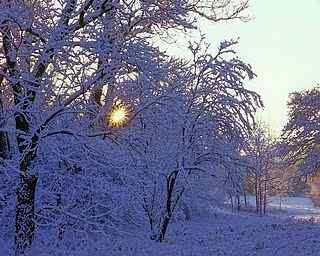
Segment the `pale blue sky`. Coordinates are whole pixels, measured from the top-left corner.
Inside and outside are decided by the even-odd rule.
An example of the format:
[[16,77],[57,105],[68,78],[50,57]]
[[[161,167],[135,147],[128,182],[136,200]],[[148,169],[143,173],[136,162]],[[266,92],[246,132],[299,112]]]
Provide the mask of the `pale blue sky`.
[[[207,40],[214,45],[224,39],[235,38],[240,37],[240,43],[238,47],[238,55],[244,60],[252,65],[258,77],[253,81],[249,83],[249,87],[261,94],[265,104],[265,111],[259,114],[258,118],[268,123],[275,132],[279,133],[286,121],[286,116],[287,110],[286,103],[288,98],[288,94],[293,91],[311,87],[320,82],[320,0],[251,0],[251,6],[247,13],[255,17],[250,22],[244,23],[240,22],[213,24],[205,22],[201,23],[201,31],[207,35]],[[183,49],[183,42],[179,40],[178,44],[180,49],[175,49],[176,52]]]

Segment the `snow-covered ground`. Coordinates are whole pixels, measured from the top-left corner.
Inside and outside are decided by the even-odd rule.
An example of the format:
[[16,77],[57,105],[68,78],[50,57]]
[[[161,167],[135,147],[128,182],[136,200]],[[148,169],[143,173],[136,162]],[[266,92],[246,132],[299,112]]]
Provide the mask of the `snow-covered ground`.
[[[284,197],[280,198],[279,196],[274,196],[276,197],[271,197],[268,201],[268,207],[267,211],[269,211],[269,215],[281,215],[293,217],[300,219],[307,219],[311,218],[320,219],[320,208],[315,206],[311,198],[307,197]],[[247,200],[250,205],[253,206],[255,205],[255,198],[252,196],[247,196]],[[281,199],[281,204],[280,202]]]
[[[258,216],[254,213],[233,211],[229,208],[211,207],[209,215],[195,218],[191,221],[186,223],[182,226],[171,226],[170,233],[165,243],[161,244],[156,243],[143,239],[134,239],[129,243],[125,242],[122,246],[129,253],[115,255],[130,255],[177,256],[320,256],[320,224],[315,223],[310,217],[320,215],[320,209],[314,207],[312,200],[302,197],[297,197],[285,198],[282,202],[282,211],[277,210],[279,207],[279,198],[274,197],[270,202],[269,206],[272,213],[266,216]],[[249,201],[254,202],[253,197]]]
[[[195,256],[320,256],[320,225],[309,222],[300,222],[293,219],[279,218],[275,216],[270,216],[260,217],[254,214],[242,212],[238,213],[225,209],[214,209],[211,217],[197,217],[192,220],[181,225],[172,224],[169,231],[169,235],[164,243],[157,243],[146,238],[143,234],[125,238],[114,243],[113,249],[108,251],[108,255],[117,256]],[[76,253],[77,256],[87,255],[102,256],[106,255],[104,250],[94,252],[83,251],[83,254]]]
[[[271,214],[264,216],[259,216],[252,212],[239,211],[233,211],[229,208],[219,207],[210,207],[200,216],[193,216],[192,220],[181,223],[174,223],[170,225],[167,239],[162,244],[148,239],[146,231],[136,227],[120,237],[112,237],[106,238],[98,236],[94,241],[89,241],[74,248],[70,248],[66,245],[51,251],[46,248],[41,248],[33,252],[32,256],[76,256],[106,256],[224,256],[320,256],[320,224],[308,220],[307,216],[320,216],[320,212],[308,198],[293,197],[282,200],[282,211],[278,211],[279,205],[278,198],[272,198],[270,205]],[[2,250],[0,243],[0,256],[9,254]],[[250,202],[254,202],[253,198],[249,198]],[[289,216],[299,217],[293,219]]]

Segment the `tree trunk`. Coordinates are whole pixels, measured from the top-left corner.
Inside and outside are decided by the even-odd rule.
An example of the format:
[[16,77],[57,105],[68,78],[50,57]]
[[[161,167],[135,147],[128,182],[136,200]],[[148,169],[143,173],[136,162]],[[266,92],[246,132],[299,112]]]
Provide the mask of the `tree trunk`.
[[264,183],[264,197],[263,201],[264,199],[263,206],[263,214],[266,214],[267,197],[267,178],[266,176]]
[[258,206],[259,204],[258,212],[261,216],[262,214],[262,191],[261,180],[259,177],[258,186],[258,199],[259,203]]
[[[37,181],[37,176],[29,174],[33,162],[36,156],[38,139],[40,139],[36,136],[33,136],[31,140],[31,149],[26,149],[24,145],[24,140],[18,136],[17,140],[18,140],[19,151],[20,151],[22,157],[20,160],[20,182],[18,187],[16,191],[16,211],[15,234],[15,256],[24,255],[27,250],[31,247],[32,242],[34,238],[35,228],[35,196]],[[21,125],[20,120],[16,119],[17,128]]]
[[167,189],[166,208],[166,212],[164,216],[163,220],[160,227],[158,238],[157,240],[160,242],[161,242],[164,240],[168,227],[169,224],[174,211],[173,198],[173,194],[176,181],[176,176],[177,178],[178,171],[173,171],[167,178]]
[[[10,85],[12,89],[14,97],[14,101],[13,104],[18,108],[14,114],[17,132],[16,136],[19,152],[21,157],[20,162],[20,182],[16,191],[16,204],[15,237],[15,256],[24,255],[28,247],[30,247],[34,236],[35,224],[34,218],[35,194],[37,179],[34,175],[29,175],[29,169],[36,156],[37,148],[37,144],[39,139],[37,135],[34,135],[31,139],[31,143],[23,136],[26,134],[30,134],[29,128],[28,109],[34,101],[35,97],[35,91],[31,89],[27,89],[26,84],[21,84],[22,80],[20,79],[21,75],[17,65],[18,62],[16,58],[17,54],[14,44],[15,39],[13,37],[14,33],[11,31],[11,27],[6,23],[2,23],[1,30],[3,38],[3,48],[6,59],[6,67],[11,79]],[[33,88],[34,86],[29,87]]]
[[[9,144],[8,137],[6,132],[0,132],[0,162],[1,164],[1,159],[7,159],[9,156]],[[1,129],[1,125],[0,127]]]
[[[10,152],[9,146],[8,133],[4,131],[0,131],[0,162],[1,164],[1,159],[7,159],[9,156],[9,150]],[[1,86],[3,86],[4,79],[3,76],[0,75],[0,128],[3,128],[4,126],[4,110],[5,112],[3,101],[3,95]]]
[[35,193],[37,181],[37,177],[33,176],[29,176],[25,174],[21,174],[19,187],[17,189],[17,197],[16,218],[16,222],[15,226],[16,230],[15,239],[15,256],[23,255],[27,249],[31,246],[34,236],[35,227],[35,223],[34,218],[35,218],[34,211]]
[[247,200],[246,189],[244,188],[243,190],[244,202],[246,209],[248,207]]
[[258,183],[258,179],[256,176],[255,181],[255,191],[256,207],[256,211],[258,214],[259,210],[259,196]]
[[[66,224],[61,222],[58,225],[58,239],[61,240],[62,240],[65,232]],[[59,193],[57,195],[57,206],[58,208],[62,207],[62,195],[63,194]],[[60,183],[59,184],[60,186]]]
[[240,196],[238,195],[236,196],[237,200],[237,210],[240,211],[241,207],[240,200]]
[[229,193],[230,202],[231,204],[231,208],[234,209],[234,205],[233,198],[231,193]]
[[158,241],[161,242],[164,240],[166,232],[167,232],[168,225],[170,221],[171,217],[171,215],[169,216],[165,216],[162,224],[160,230],[160,232],[159,236]]

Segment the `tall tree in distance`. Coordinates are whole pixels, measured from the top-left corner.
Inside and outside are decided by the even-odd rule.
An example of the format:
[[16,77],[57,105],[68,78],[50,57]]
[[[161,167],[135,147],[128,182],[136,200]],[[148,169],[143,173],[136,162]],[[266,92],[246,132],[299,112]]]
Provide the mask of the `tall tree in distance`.
[[283,140],[281,151],[287,162],[292,165],[296,165],[300,171],[301,175],[313,174],[320,169],[320,87],[314,87],[313,89],[305,90],[299,92],[295,92],[290,95],[288,104],[289,110],[289,119],[283,130],[282,138]]

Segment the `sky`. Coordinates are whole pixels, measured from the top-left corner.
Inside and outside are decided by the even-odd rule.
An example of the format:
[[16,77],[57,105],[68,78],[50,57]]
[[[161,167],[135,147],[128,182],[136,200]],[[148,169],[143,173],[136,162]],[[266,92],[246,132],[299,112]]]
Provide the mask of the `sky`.
[[[225,39],[240,38],[238,48],[238,56],[243,60],[251,64],[258,77],[248,83],[248,88],[257,91],[261,95],[265,105],[265,109],[257,115],[257,119],[266,122],[278,136],[287,119],[287,102],[289,93],[295,91],[310,88],[320,83],[320,0],[251,0],[250,7],[247,12],[253,19],[248,22],[224,22],[219,24],[206,22],[201,22],[200,25],[201,32],[206,34],[207,41],[213,45],[218,45],[219,42]],[[183,51],[184,46],[183,40],[177,43],[178,47],[177,51]]]

